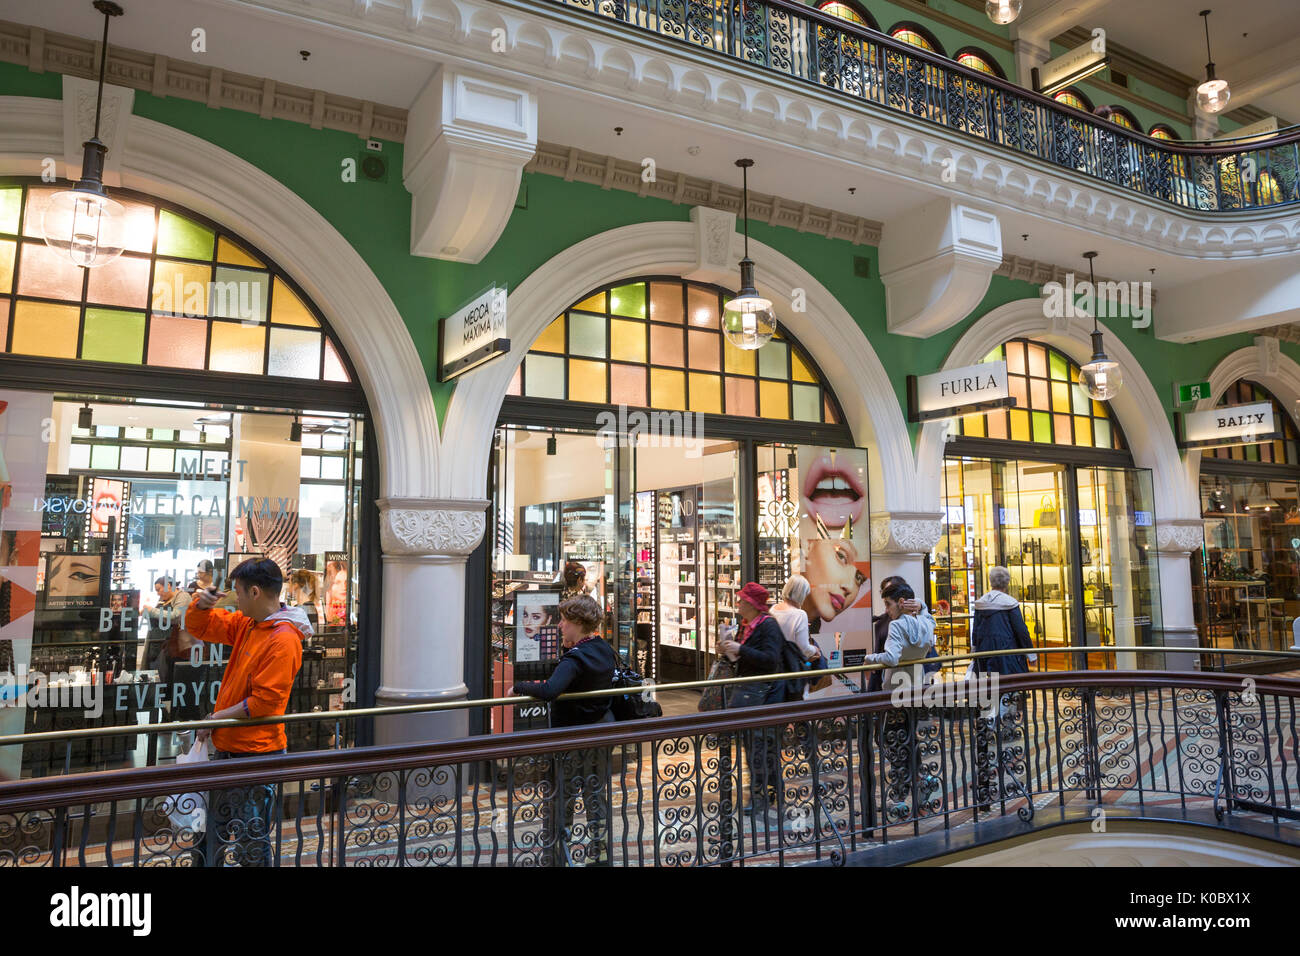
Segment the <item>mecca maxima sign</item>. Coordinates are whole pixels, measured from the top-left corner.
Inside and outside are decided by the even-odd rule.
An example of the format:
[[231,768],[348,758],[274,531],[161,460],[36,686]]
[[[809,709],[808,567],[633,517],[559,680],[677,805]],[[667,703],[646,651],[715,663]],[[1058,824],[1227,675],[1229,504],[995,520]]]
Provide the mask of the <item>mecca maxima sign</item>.
[[1015,406],[1016,400],[1009,393],[1006,361],[997,361],[920,376],[908,376],[908,421],[916,423],[945,418],[958,417],[995,408]]
[[1241,405],[1220,407],[1205,411],[1176,414],[1178,445],[1182,448],[1210,448],[1264,442],[1283,437],[1275,421],[1271,401]]
[[438,363],[439,381],[446,382],[510,351],[510,342],[507,337],[506,314],[507,289],[492,287],[442,321],[440,326]]

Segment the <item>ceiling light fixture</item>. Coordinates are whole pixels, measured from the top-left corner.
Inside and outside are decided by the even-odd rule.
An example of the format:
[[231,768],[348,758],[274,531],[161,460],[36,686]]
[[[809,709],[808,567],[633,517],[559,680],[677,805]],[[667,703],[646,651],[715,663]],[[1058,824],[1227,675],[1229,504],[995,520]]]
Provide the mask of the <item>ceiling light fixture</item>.
[[555,456],[557,453],[557,440],[553,431],[547,441],[547,456]]
[[1022,0],[987,0],[985,6],[986,14],[992,22],[1001,25],[1009,24],[1016,20],[1021,12],[1023,4]]
[[743,350],[757,350],[768,343],[776,330],[776,320],[771,301],[759,295],[755,287],[754,276],[754,262],[749,258],[748,243],[748,207],[747,172],[754,164],[753,159],[740,159],[734,164],[742,169],[743,181],[742,208],[744,227],[744,256],[740,262],[740,290],[736,297],[725,303],[722,324],[725,336],[732,345]]
[[1220,113],[1225,109],[1231,95],[1227,81],[1215,78],[1215,67],[1210,50],[1210,39],[1208,29],[1208,16],[1212,11],[1207,9],[1198,14],[1204,18],[1207,52],[1206,80],[1197,87],[1197,106],[1201,111],[1212,114]]
[[1109,359],[1104,350],[1102,333],[1097,324],[1097,301],[1095,277],[1093,273],[1093,261],[1099,253],[1092,251],[1082,254],[1089,262],[1090,287],[1093,291],[1093,307],[1094,329],[1091,334],[1093,354],[1089,362],[1081,367],[1080,382],[1086,393],[1095,401],[1108,401],[1118,394],[1122,386],[1122,374],[1118,363]]
[[84,150],[81,177],[72,189],[58,192],[51,197],[43,213],[42,228],[44,241],[52,248],[66,254],[79,266],[87,268],[102,266],[118,257],[125,244],[126,213],[122,206],[106,195],[102,180],[107,147],[99,138],[103,93],[108,55],[108,31],[111,18],[123,15],[123,8],[110,0],[95,0],[93,7],[105,17],[96,105],[94,134],[83,145]]
[[93,426],[93,410],[89,403],[85,403],[79,412],[78,421],[78,427],[84,429],[91,429]]
[[303,427],[300,418],[295,416],[291,425],[289,441],[294,443],[298,443],[302,441]]

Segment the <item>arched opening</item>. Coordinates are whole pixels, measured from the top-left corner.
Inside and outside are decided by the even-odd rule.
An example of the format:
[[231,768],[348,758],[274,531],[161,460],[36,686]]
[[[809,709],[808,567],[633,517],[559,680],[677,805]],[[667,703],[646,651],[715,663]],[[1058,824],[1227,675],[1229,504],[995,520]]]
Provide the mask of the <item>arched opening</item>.
[[[1300,612],[1300,443],[1300,435],[1291,412],[1268,388],[1253,379],[1241,378],[1228,385],[1215,403],[1215,421],[1264,414],[1271,422],[1260,426],[1276,437],[1242,434],[1240,429],[1225,429],[1224,442],[1200,451],[1199,490],[1204,530],[1204,545],[1192,555],[1192,584],[1195,618],[1202,646],[1243,650],[1285,650],[1294,643],[1294,623]],[[1278,667],[1277,662],[1236,654],[1225,661],[1206,657],[1204,666],[1252,669]]]
[[[926,574],[942,647],[954,652],[970,649],[976,612],[990,603],[989,571],[997,565],[1010,571],[1009,597],[1015,599],[1035,646],[1056,652],[1072,646],[1139,646],[1151,644],[1160,627],[1160,598],[1155,556],[1155,505],[1151,471],[1136,467],[1122,428],[1107,404],[1091,400],[1080,385],[1078,365],[1068,354],[1042,340],[1017,337],[983,355],[982,363],[1005,363],[1009,393],[1015,405],[959,418],[943,451],[943,535],[926,562]],[[1050,653],[1038,656],[1038,670],[1116,666],[1113,655]],[[1136,666],[1156,666],[1151,660],[1138,660]]]
[[854,24],[879,31],[878,23],[869,11],[859,3],[848,0],[824,0],[815,6],[818,10],[829,15],[834,16]]
[[983,73],[1005,79],[1004,72],[995,59],[979,47],[967,46],[957,51],[954,58],[960,65],[979,71]]
[[[127,249],[115,261],[92,270],[80,268],[41,240],[41,214],[55,187],[33,179],[0,183],[0,505],[0,647],[0,671],[94,674],[105,687],[130,680],[133,692],[109,696],[99,717],[40,707],[6,710],[1,734],[159,719],[196,719],[210,710],[222,677],[222,662],[203,652],[181,624],[192,586],[227,588],[228,573],[248,557],[272,560],[286,582],[281,595],[302,626],[303,660],[290,694],[289,711],[343,709],[374,690],[356,691],[358,665],[378,649],[378,562],[364,545],[374,528],[368,507],[377,477],[368,406],[354,369],[320,309],[291,275],[249,239],[193,210],[134,190],[110,190],[129,216]],[[68,758],[81,769],[111,769],[171,758],[170,742],[147,754],[122,737],[103,747],[89,739]],[[7,747],[0,775],[40,775],[65,769],[63,750]],[[292,751],[330,746],[334,731],[298,723],[284,741]]]

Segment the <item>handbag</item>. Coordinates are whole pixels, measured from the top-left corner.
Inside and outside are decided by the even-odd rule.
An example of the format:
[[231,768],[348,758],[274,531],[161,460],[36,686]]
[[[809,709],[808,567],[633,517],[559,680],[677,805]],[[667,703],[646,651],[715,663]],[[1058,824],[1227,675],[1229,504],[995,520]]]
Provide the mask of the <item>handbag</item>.
[[[705,687],[697,708],[701,713],[723,709],[724,703],[724,692],[727,687],[716,685]],[[715,662],[708,676],[709,680],[721,680],[733,678],[737,676],[735,664],[725,657],[719,657]]]
[[1035,527],[1055,527],[1058,523],[1059,513],[1055,497],[1049,494],[1044,494],[1040,500],[1040,508],[1035,510]]

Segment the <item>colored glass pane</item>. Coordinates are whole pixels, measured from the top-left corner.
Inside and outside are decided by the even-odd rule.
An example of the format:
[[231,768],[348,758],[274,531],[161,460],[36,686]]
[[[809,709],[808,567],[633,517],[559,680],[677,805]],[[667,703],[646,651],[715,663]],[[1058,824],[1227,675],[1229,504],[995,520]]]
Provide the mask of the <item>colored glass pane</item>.
[[725,410],[727,414],[745,417],[757,417],[756,383],[754,379],[728,376],[724,379],[725,397]]
[[612,364],[611,369],[611,403],[639,407],[647,406],[647,372],[644,366]]
[[208,313],[208,294],[211,269],[206,265],[159,259],[155,261],[151,305],[153,311],[205,317]]
[[271,303],[272,322],[276,324],[315,328],[319,328],[319,323],[309,309],[286,282],[277,277],[274,281]]
[[651,369],[650,380],[651,407],[675,410],[686,410],[685,372],[662,369]]
[[1110,120],[1120,126],[1130,130],[1138,130],[1137,126],[1127,115],[1115,109],[1110,115]]
[[146,364],[187,369],[200,369],[204,367],[208,322],[203,319],[153,315],[150,320]]
[[1019,409],[1013,409],[1009,411],[1011,440],[1026,442],[1033,440],[1030,428],[1029,412]]
[[635,318],[646,318],[646,287],[644,283],[634,283],[612,289],[610,293],[610,314]]
[[688,286],[688,305],[687,309],[690,325],[697,328],[708,328],[715,329],[719,328],[719,302],[718,295],[714,291],[694,286]]
[[1069,413],[1071,409],[1069,386],[1063,382],[1053,382],[1051,387],[1052,395],[1052,400],[1051,407],[1054,412],[1061,413]]
[[797,382],[816,383],[817,380],[801,356],[797,351],[792,349],[791,354],[792,379]]
[[262,269],[266,268],[265,263],[254,257],[228,238],[223,236],[218,238],[217,247],[217,261],[223,264],[252,267]]
[[19,228],[22,192],[21,188],[0,189],[0,233],[11,234],[17,234]]
[[325,380],[332,382],[351,382],[350,377],[339,355],[333,342],[327,338],[325,342]]
[[26,295],[68,300],[80,300],[85,272],[66,255],[57,252],[43,243],[30,241],[22,243],[17,292]]
[[533,350],[561,353],[565,352],[565,316],[560,316],[550,323],[533,345]]
[[864,26],[868,26],[866,19],[857,11],[847,4],[838,0],[831,0],[818,5],[821,11],[830,15]]
[[1149,131],[1149,135],[1153,138],[1165,141],[1177,141],[1178,137],[1174,135],[1171,131],[1164,127],[1156,126]]
[[684,319],[684,310],[682,289],[679,283],[650,282],[650,317],[653,321],[682,324]]
[[1095,419],[1093,425],[1095,438],[1093,443],[1095,447],[1105,448],[1111,446],[1111,427],[1109,421],[1102,419]]
[[212,230],[195,222],[166,209],[159,211],[157,245],[157,254],[186,259],[213,260],[215,236]]
[[1008,371],[1012,374],[1024,374],[1026,370],[1024,355],[1024,344],[1020,342],[1010,342],[1005,345],[1005,352],[1008,365]]
[[959,55],[957,59],[958,63],[968,68],[976,70],[991,75],[997,75],[997,72],[990,63],[978,54],[967,52]]
[[92,468],[99,470],[117,470],[119,466],[119,450],[117,446],[95,445],[92,449],[90,464]]
[[619,319],[613,319],[611,323],[611,338],[610,357],[614,360],[645,363],[647,356],[647,327],[644,322]]
[[825,422],[836,424],[840,424],[840,417],[837,411],[834,407],[828,394],[823,395],[823,413]]
[[1034,441],[1044,443],[1052,443],[1051,416],[1045,412],[1034,412],[1032,415],[1032,424]]
[[11,353],[71,359],[76,357],[80,315],[79,306],[19,301],[14,310]]
[[270,277],[267,273],[222,266],[217,266],[209,297],[209,314],[214,317],[236,318],[246,323],[263,324],[266,320],[266,308]]
[[926,50],[932,52],[937,52],[933,44],[925,37],[921,34],[911,29],[902,28],[894,30],[890,35],[897,40]]
[[761,418],[790,419],[789,401],[789,386],[783,382],[759,381],[759,407]]
[[603,292],[599,292],[572,306],[573,309],[583,311],[602,313],[606,312],[606,294]]
[[689,366],[694,369],[708,371],[720,371],[720,357],[722,337],[719,333],[692,329],[688,331]]
[[248,374],[260,374],[263,370],[266,341],[266,329],[260,326],[226,322],[213,322],[211,330],[211,341],[208,368],[214,371],[234,372]]
[[756,365],[755,352],[751,350],[740,350],[724,339],[723,347],[724,355],[724,369],[729,373],[751,375],[755,374]]
[[26,205],[24,209],[22,235],[39,238],[43,236],[43,214],[50,198],[59,189],[44,187],[28,187]]
[[962,433],[967,436],[972,437],[981,438],[985,437],[985,416],[981,415],[973,415],[962,418]]
[[267,374],[300,378],[317,379],[320,375],[322,338],[320,332],[283,328],[271,328],[270,335]]
[[1048,382],[1042,380],[1035,379],[1031,380],[1030,397],[1030,404],[1032,408],[1045,410],[1050,408]]
[[994,412],[989,415],[986,421],[987,429],[987,437],[994,439],[1006,440],[1008,437],[1008,426],[1006,413],[1000,412]]
[[1058,102],[1064,105],[1087,112],[1088,108],[1082,99],[1075,94],[1067,91],[1060,91],[1053,98]]
[[531,397],[561,399],[565,398],[564,359],[560,357],[529,354],[524,361],[525,370],[524,379],[526,396]]
[[143,312],[133,312],[107,309],[87,308],[81,351],[81,358],[92,361],[138,364],[142,363],[144,348],[145,316]]
[[992,362],[1002,360],[1003,356],[1003,351],[1002,347],[998,347],[987,354],[980,362]]
[[1067,382],[1069,378],[1069,373],[1068,364],[1064,356],[1056,352],[1051,352],[1049,357],[1050,373],[1052,378]]
[[800,421],[819,421],[821,408],[820,391],[816,386],[800,385],[792,385],[793,403],[793,418]]
[[89,280],[87,288],[87,301],[92,303],[143,309],[148,305],[149,293],[149,278],[151,263],[148,258],[123,255],[102,266],[89,270]]
[[571,312],[568,319],[569,329],[569,353],[576,355],[601,358],[606,356],[605,325],[605,317]]
[[1029,403],[1028,394],[1028,380],[1019,376],[1009,376],[1009,388],[1011,395],[1015,400],[1016,406],[1023,408],[1028,407]]
[[0,292],[12,292],[13,277],[17,246],[17,241],[0,241]]
[[1075,443],[1084,446],[1093,446],[1093,436],[1092,419],[1084,416],[1077,416],[1073,417]]
[[0,353],[7,350],[9,319],[10,307],[10,300],[4,297],[0,297]]
[[722,380],[720,375],[691,372],[689,376],[689,407],[691,411],[712,414],[720,414],[722,410]]
[[1047,377],[1047,352],[1043,346],[1034,344],[1027,344],[1028,369],[1030,374],[1037,377]]
[[784,343],[772,341],[758,350],[758,359],[759,373],[761,377],[788,379],[789,375],[787,366],[788,346]]
[[568,399],[575,401],[605,403],[607,399],[605,371],[607,366],[602,362],[574,359],[569,359]]
[[650,334],[651,340],[651,346],[650,355],[652,364],[680,367],[685,365],[684,357],[683,334],[680,328],[665,326],[658,326],[652,325]]
[[156,208],[146,203],[123,200],[122,204],[125,211],[125,223],[124,230],[126,239],[124,246],[125,251],[151,255],[154,250],[154,242],[156,227]]

